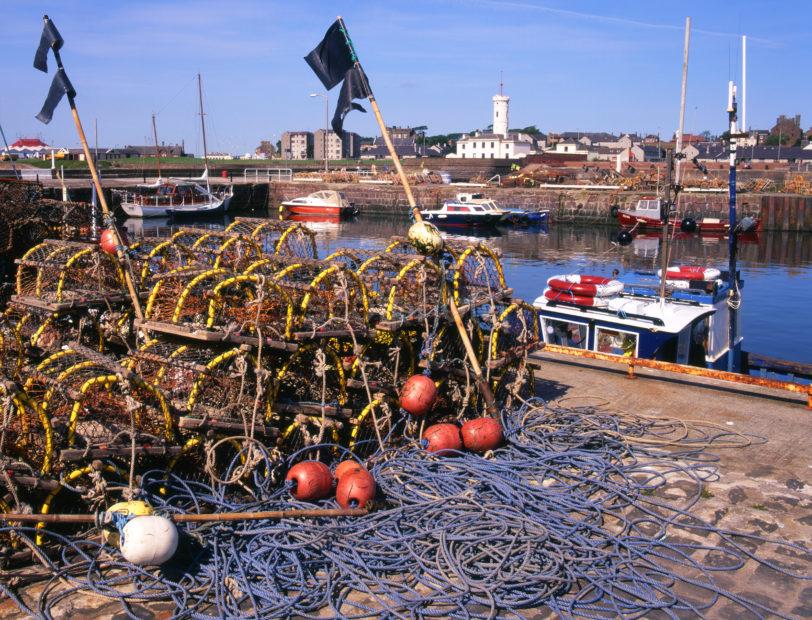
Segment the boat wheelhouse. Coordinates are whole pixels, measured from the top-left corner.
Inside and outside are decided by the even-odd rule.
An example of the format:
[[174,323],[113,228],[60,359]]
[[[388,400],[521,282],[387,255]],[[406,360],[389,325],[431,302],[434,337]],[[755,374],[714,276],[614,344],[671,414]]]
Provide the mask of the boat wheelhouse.
[[[725,274],[711,281],[697,280],[667,280],[667,298],[659,299],[660,280],[656,273],[638,272],[624,277],[623,293],[609,297],[603,297],[598,305],[584,305],[575,297],[559,291],[559,295],[550,294],[551,288],[534,302],[540,316],[545,344],[554,344],[622,356],[629,356],[720,369],[728,368],[730,309],[728,305],[729,289]],[[740,370],[742,336],[738,332],[734,348],[734,370]]]

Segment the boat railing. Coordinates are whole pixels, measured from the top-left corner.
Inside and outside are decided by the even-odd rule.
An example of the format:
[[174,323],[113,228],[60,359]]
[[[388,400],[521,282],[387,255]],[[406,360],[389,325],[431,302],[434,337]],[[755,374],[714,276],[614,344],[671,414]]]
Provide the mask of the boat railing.
[[289,181],[293,180],[293,172],[291,168],[246,168],[244,171],[244,180],[247,182],[252,181],[256,182]]

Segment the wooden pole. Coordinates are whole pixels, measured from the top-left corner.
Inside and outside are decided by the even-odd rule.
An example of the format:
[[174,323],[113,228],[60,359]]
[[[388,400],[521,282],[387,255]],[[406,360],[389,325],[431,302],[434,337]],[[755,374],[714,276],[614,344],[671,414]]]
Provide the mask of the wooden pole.
[[[98,174],[94,160],[91,154],[88,142],[80,120],[74,98],[71,94],[67,93],[68,100],[73,118],[82,147],[91,175],[105,219],[113,220],[108,206]],[[123,251],[124,243],[118,228],[113,224],[111,228],[116,236],[116,258],[120,265],[124,274],[126,286],[131,299],[136,316],[139,320],[143,320],[144,316],[134,282]],[[59,69],[64,69],[59,50],[53,49],[54,56]],[[47,14],[43,21],[48,22]]]
[[[254,512],[235,512],[192,514],[170,514],[165,516],[176,523],[191,522],[222,522],[273,519],[298,518],[316,518],[353,516],[358,517],[367,515],[370,511],[365,508],[353,508],[349,509],[297,509]],[[93,514],[22,514],[0,513],[0,521],[46,523],[97,523],[97,516]]]
[[[481,368],[454,300],[451,295],[449,305],[453,319],[465,348],[469,362],[474,372],[476,380],[485,401],[488,412],[492,415],[497,415],[494,396],[482,374]],[[376,100],[369,84],[367,82],[368,97],[377,122],[404,189],[415,222],[423,221],[406,175],[403,169]],[[338,20],[356,66],[362,68],[342,17],[338,16]]]

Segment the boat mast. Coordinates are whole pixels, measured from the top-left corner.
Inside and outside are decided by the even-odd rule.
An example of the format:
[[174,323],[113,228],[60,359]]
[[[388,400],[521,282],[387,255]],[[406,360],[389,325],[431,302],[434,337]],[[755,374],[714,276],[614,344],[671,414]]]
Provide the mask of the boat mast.
[[18,177],[18,173],[7,142],[6,137],[1,124],[0,126],[0,135],[2,138],[5,148],[8,157],[15,177],[16,178]]
[[158,142],[156,120],[156,115],[154,112],[152,115],[152,125],[156,156],[157,166],[157,172],[159,183],[162,177],[161,174],[161,162],[160,164],[161,154],[159,148]]
[[201,74],[198,73],[199,110],[199,112],[201,119],[202,135],[204,155],[204,161],[207,185],[207,189],[209,185],[208,155],[207,148],[206,132],[203,105],[202,82]]
[[675,150],[673,154],[669,151],[667,157],[667,172],[668,178],[666,184],[664,200],[661,209],[661,217],[663,221],[662,236],[660,298],[664,304],[666,289],[666,277],[669,259],[669,234],[668,229],[672,211],[671,191],[672,187],[672,169],[674,165],[674,159],[676,159],[676,171],[674,185],[674,204],[679,191],[681,178],[680,173],[680,162],[683,156],[682,151],[686,101],[691,21],[690,17],[686,17],[685,28],[679,122]]
[[728,86],[728,101],[727,110],[729,122],[729,214],[728,245],[729,252],[728,281],[730,287],[728,305],[730,310],[729,325],[729,345],[727,371],[732,372],[737,370],[735,360],[735,350],[737,309],[740,302],[738,291],[737,270],[737,247],[736,230],[737,216],[736,193],[736,163],[738,135],[737,118],[736,85],[730,80]]

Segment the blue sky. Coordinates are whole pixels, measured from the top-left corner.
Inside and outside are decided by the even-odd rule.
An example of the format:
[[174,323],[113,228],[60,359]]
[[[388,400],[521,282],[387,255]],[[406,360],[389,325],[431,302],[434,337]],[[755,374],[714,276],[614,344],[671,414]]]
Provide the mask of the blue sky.
[[[63,104],[48,127],[35,120],[51,79],[33,69],[32,60],[41,29],[41,14],[50,14],[66,41],[62,56],[78,94],[77,103],[88,133],[97,117],[101,147],[151,142],[150,114],[157,111],[159,138],[169,143],[185,139],[187,149],[201,152],[194,75],[203,72],[211,150],[243,152],[287,129],[316,129],[323,124],[322,99],[307,97],[321,86],[303,60],[338,13],[343,15],[388,124],[428,125],[430,134],[469,130],[490,124],[491,96],[497,92],[500,69],[511,101],[511,126],[537,125],[544,131],[639,131],[672,134],[677,124],[684,19],[689,14],[693,20],[685,131],[724,130],[727,79],[740,79],[739,34],[748,34],[748,125],[759,128],[772,126],[778,114],[801,114],[804,127],[812,125],[812,87],[807,76],[812,54],[808,31],[812,2],[715,2],[688,0],[680,3],[531,0],[357,0],[353,2],[251,0],[27,1],[4,2],[0,33],[0,120],[9,138],[38,135],[53,145],[78,146],[67,106]],[[377,134],[372,114],[351,113],[344,127],[364,135]],[[331,112],[339,91],[330,92]]]

